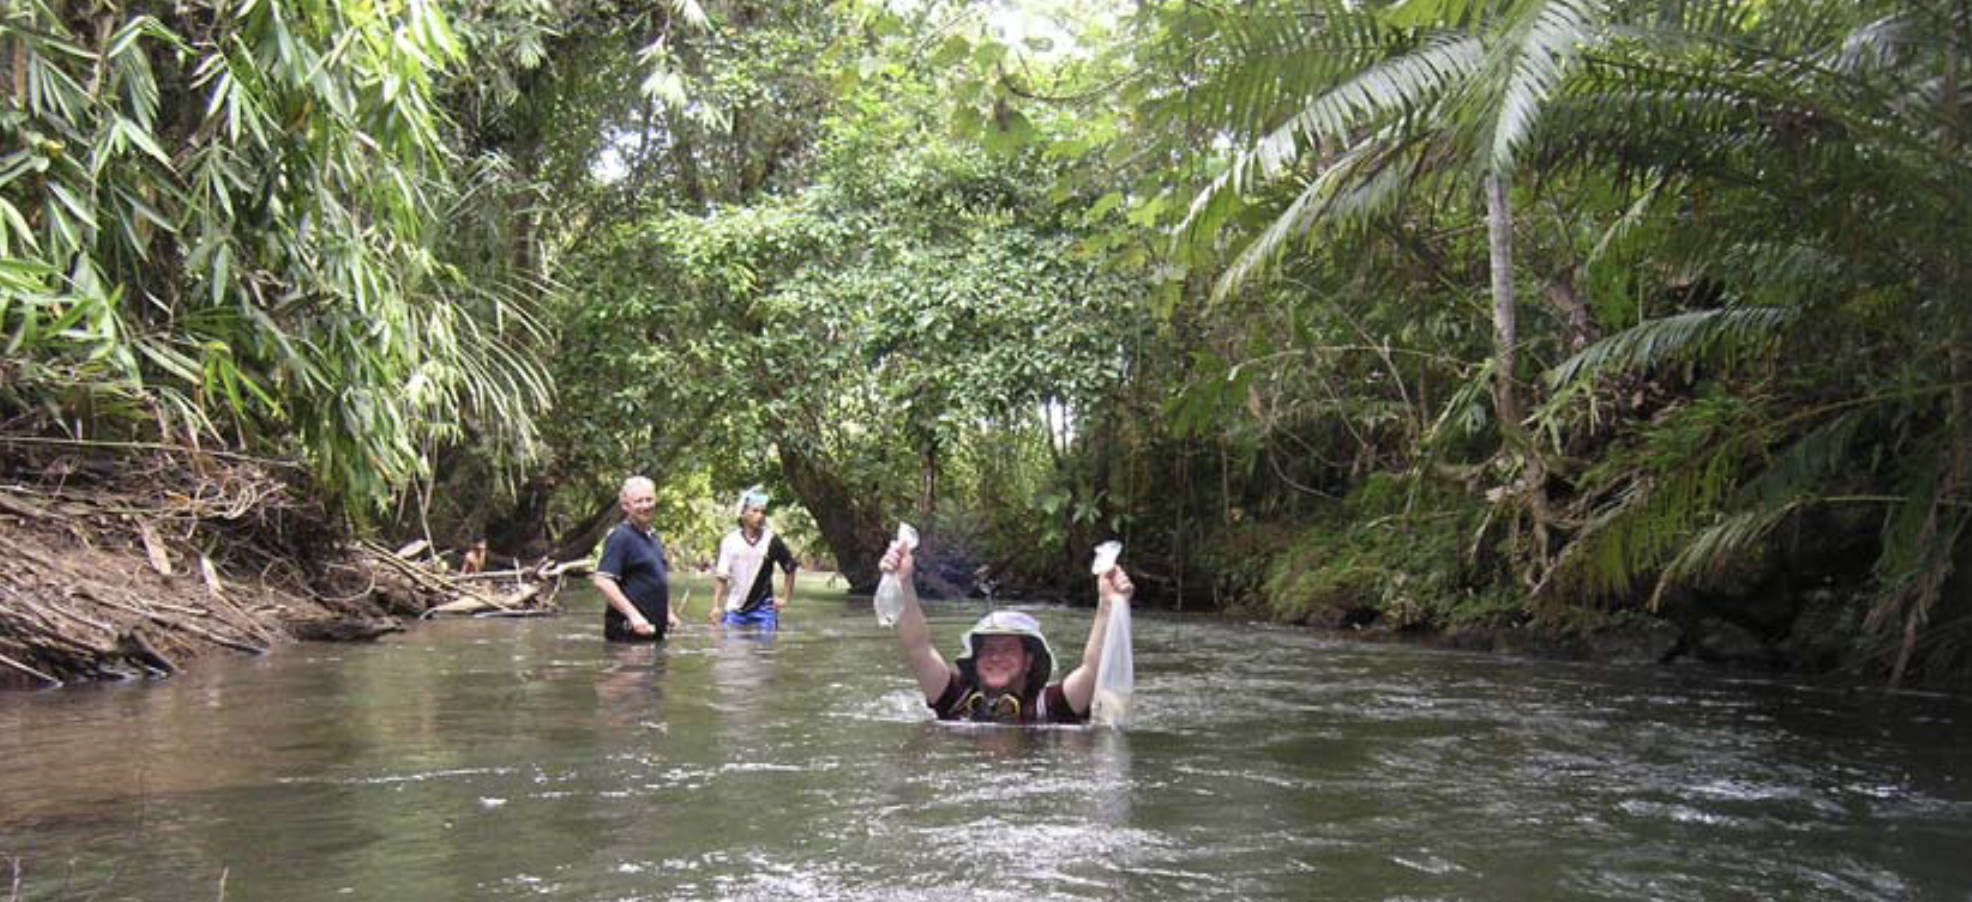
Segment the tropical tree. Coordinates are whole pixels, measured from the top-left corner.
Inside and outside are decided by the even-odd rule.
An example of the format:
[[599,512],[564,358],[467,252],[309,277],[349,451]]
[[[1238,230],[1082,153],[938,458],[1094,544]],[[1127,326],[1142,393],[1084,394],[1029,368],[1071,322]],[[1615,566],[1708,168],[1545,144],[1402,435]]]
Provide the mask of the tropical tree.
[[[1493,416],[1516,466],[1490,495],[1526,508],[1547,532],[1520,552],[1536,600],[1628,598],[1640,577],[1657,606],[1694,593],[1743,591],[1748,564],[1777,547],[1782,523],[1826,531],[1823,549],[1866,536],[1853,511],[1872,504],[1889,508],[1874,537],[1873,603],[1856,627],[1894,635],[1887,670],[1898,680],[1928,641],[1940,669],[1966,650],[1959,627],[1924,630],[1953,595],[1953,561],[1963,554],[1962,412],[1955,344],[1966,328],[1963,308],[1931,300],[1952,294],[1958,226],[1963,14],[1949,3],[1410,2],[1370,9],[1338,4],[1265,4],[1230,12],[1210,35],[1225,65],[1200,93],[1235,136],[1256,135],[1192,209],[1191,234],[1212,238],[1248,203],[1285,197],[1218,282],[1223,297],[1282,266],[1293,275],[1298,236],[1335,240],[1357,227],[1401,234],[1417,199],[1437,200],[1436,216],[1483,197],[1491,251]],[[1515,397],[1528,347],[1580,352],[1548,375],[1549,400],[1530,409]],[[1516,288],[1532,283],[1554,302],[1554,325],[1532,343],[1520,332]],[[1533,254],[1514,258],[1509,242],[1532,239]],[[1510,219],[1515,210],[1537,212],[1536,227]]]
[[[1861,616],[1842,625],[1877,638],[1862,650],[1882,653],[1893,683],[1920,665],[1939,676],[1967,661],[1964,576],[1972,453],[1964,348],[1972,312],[1951,300],[1962,288],[1967,133],[1958,86],[1966,76],[1967,11],[1954,4],[1919,2],[1845,4],[1803,2],[1755,6],[1715,3],[1668,10],[1590,70],[1562,114],[1583,155],[1629,166],[1638,187],[1631,214],[1609,236],[1613,255],[1645,262],[1665,283],[1689,285],[1709,303],[1641,321],[1569,360],[1548,377],[1560,397],[1690,371],[1727,390],[1659,415],[1663,424],[1632,446],[1635,469],[1608,469],[1593,490],[1603,501],[1573,558],[1591,591],[1622,590],[1640,575],[1656,573],[1653,601],[1723,583],[1766,549],[1800,544],[1788,532],[1816,535],[1808,559],[1873,561]],[[1629,117],[1630,128],[1589,125],[1612,113]]]
[[[448,456],[444,497],[458,500],[443,513],[455,530],[483,525],[496,544],[518,553],[583,554],[615,511],[616,482],[627,471],[671,470],[691,444],[667,439],[663,431],[635,427],[618,408],[598,409],[621,385],[597,382],[592,310],[599,297],[616,298],[643,269],[599,271],[592,268],[615,252],[626,224],[680,210],[702,215],[711,204],[738,205],[800,184],[831,97],[826,52],[842,38],[842,19],[822,4],[761,0],[627,4],[599,2],[475,5],[461,17],[466,43],[490,63],[454,83],[446,98],[463,133],[460,143],[527,175],[527,191],[502,195],[507,211],[477,220],[494,260],[538,288],[553,338],[546,355],[567,387],[566,402],[546,426],[548,453],[509,500],[472,490],[485,482],[485,464],[469,450]],[[646,407],[631,417],[681,411]]]

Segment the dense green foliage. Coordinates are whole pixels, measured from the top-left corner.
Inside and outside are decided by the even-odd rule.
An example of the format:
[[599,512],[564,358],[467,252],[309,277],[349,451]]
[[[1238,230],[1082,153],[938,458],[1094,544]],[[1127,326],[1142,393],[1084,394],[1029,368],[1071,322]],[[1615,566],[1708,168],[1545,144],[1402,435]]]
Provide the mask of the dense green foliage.
[[[837,551],[868,545],[871,524],[908,514],[924,523],[945,494],[958,493],[966,510],[982,496],[1008,497],[986,474],[960,466],[965,449],[1017,443],[1039,428],[1044,405],[1076,411],[1094,406],[1121,381],[1134,325],[1121,305],[1125,285],[1077,254],[1072,231],[1038,188],[1052,181],[1039,160],[1000,160],[945,140],[894,104],[851,100],[848,111],[826,123],[815,184],[795,194],[763,197],[748,205],[663,213],[620,227],[579,263],[591,302],[571,320],[560,365],[564,384],[598,386],[591,396],[570,398],[572,447],[598,449],[672,441],[726,485],[780,484],[807,503],[833,499],[813,514]],[[601,458],[591,472],[610,472]],[[855,573],[869,563],[844,562]]]
[[536,436],[525,410],[548,403],[544,371],[527,351],[534,329],[523,297],[437,253],[444,229],[475,212],[474,197],[456,187],[474,168],[454,155],[432,97],[439,67],[461,59],[460,47],[436,9],[424,4],[139,3],[116,14],[36,1],[9,4],[0,26],[0,51],[8,76],[0,116],[0,315],[8,359],[0,409],[94,440],[149,436],[193,443],[223,440],[307,462],[323,486],[359,515],[389,500],[425,471],[430,442],[456,436],[470,418],[507,460],[530,455]]
[[1972,12],[1942,0],[1176,0],[1109,4],[734,0],[282,4],[209,0],[84,13],[45,1],[9,5],[0,39],[0,315],[9,431],[225,443],[302,460],[352,513],[398,499],[397,530],[419,517],[449,537],[484,528],[515,553],[579,553],[611,518],[615,484],[630,471],[655,474],[681,547],[704,547],[739,487],[767,483],[804,536],[862,582],[896,519],[927,526],[954,591],[976,571],[1029,591],[1073,591],[1077,559],[1100,537],[1123,535],[1148,598],[1417,630],[1668,618],[1702,651],[1707,623],[1729,622],[1781,650],[1805,622],[1843,624],[1851,667],[1943,677],[1971,662],[1972,314],[1964,303]]
[[[1225,247],[1225,227],[1241,209],[1267,211],[1265,226],[1244,229],[1216,291],[1226,295],[1280,272],[1279,303],[1383,309],[1383,297],[1345,290],[1340,305],[1328,296],[1333,254],[1412,253],[1444,282],[1398,303],[1491,301],[1491,360],[1437,341],[1402,345],[1490,366],[1492,428],[1455,393],[1434,422],[1497,429],[1498,445],[1416,445],[1432,461],[1485,466],[1462,474],[1512,526],[1503,541],[1533,605],[1687,606],[1710,593],[1714,610],[1747,590],[1749,560],[1772,582],[1838,580],[1857,590],[1896,675],[1926,655],[1947,670],[1966,650],[1962,582],[1972,430],[1963,353],[1968,311],[1951,300],[1964,236],[1964,10],[1946,3],[1411,2],[1388,6],[1264,2],[1200,18],[1186,8],[1157,26],[1198,45],[1203,87],[1185,109],[1242,136],[1187,220],[1188,236]],[[1550,309],[1523,312],[1517,296],[1545,297]]]

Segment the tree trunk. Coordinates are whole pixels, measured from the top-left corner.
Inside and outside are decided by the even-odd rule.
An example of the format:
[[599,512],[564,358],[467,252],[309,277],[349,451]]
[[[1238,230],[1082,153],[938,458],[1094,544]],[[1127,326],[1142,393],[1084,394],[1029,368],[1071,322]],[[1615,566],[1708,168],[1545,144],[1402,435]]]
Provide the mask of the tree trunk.
[[917,521],[921,540],[930,543],[935,525],[934,515],[938,488],[938,447],[935,440],[925,448],[920,458],[920,490],[917,505]]
[[682,114],[674,112],[665,116],[670,140],[670,150],[677,173],[677,181],[692,211],[701,212],[707,208],[707,194],[699,167],[690,123]]
[[1549,524],[1551,520],[1546,497],[1546,467],[1533,438],[1526,432],[1517,385],[1517,306],[1514,282],[1512,246],[1512,216],[1506,179],[1498,173],[1490,173],[1485,180],[1495,347],[1495,369],[1493,387],[1494,408],[1509,452],[1515,454],[1523,465],[1522,481],[1513,494],[1524,499],[1533,521],[1533,559],[1527,581],[1536,588],[1544,581],[1548,566]]
[[555,487],[552,478],[542,474],[535,474],[519,487],[515,505],[503,515],[489,519],[485,527],[485,535],[490,547],[518,557],[529,558],[548,552],[549,545],[546,536],[546,512]]
[[554,546],[549,555],[555,561],[568,561],[586,557],[609,529],[617,523],[620,505],[616,497],[612,496],[598,502],[590,514],[574,527],[557,536]]
[[838,569],[849,583],[851,592],[873,592],[879,576],[877,564],[889,544],[880,509],[870,506],[876,499],[859,501],[842,481],[814,458],[784,443],[779,447],[783,474],[797,497],[814,518],[824,541],[835,558]]
[[1515,382],[1517,355],[1517,310],[1512,268],[1512,218],[1504,179],[1496,174],[1489,174],[1485,181],[1488,218],[1493,325],[1495,340],[1495,370],[1492,393],[1501,429],[1517,442],[1523,440],[1520,405]]

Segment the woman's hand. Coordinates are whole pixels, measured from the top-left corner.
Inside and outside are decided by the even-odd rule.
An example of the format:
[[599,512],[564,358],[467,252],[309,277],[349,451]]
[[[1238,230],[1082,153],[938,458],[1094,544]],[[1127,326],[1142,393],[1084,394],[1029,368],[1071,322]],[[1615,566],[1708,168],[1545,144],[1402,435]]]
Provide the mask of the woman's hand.
[[914,556],[912,550],[903,542],[893,540],[879,564],[880,572],[893,573],[901,580],[909,581],[914,569]]
[[1120,599],[1126,601],[1133,595],[1134,589],[1133,585],[1124,569],[1118,565],[1097,579],[1100,603],[1105,607],[1110,605],[1113,600]]

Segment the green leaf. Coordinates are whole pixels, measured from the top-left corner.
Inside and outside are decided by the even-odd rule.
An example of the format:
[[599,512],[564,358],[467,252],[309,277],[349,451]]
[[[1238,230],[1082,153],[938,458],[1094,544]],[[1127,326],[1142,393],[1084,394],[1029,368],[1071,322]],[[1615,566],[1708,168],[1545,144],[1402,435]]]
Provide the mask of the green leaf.
[[943,40],[929,61],[933,66],[941,68],[949,67],[965,59],[972,50],[970,42],[960,35],[952,35]]

